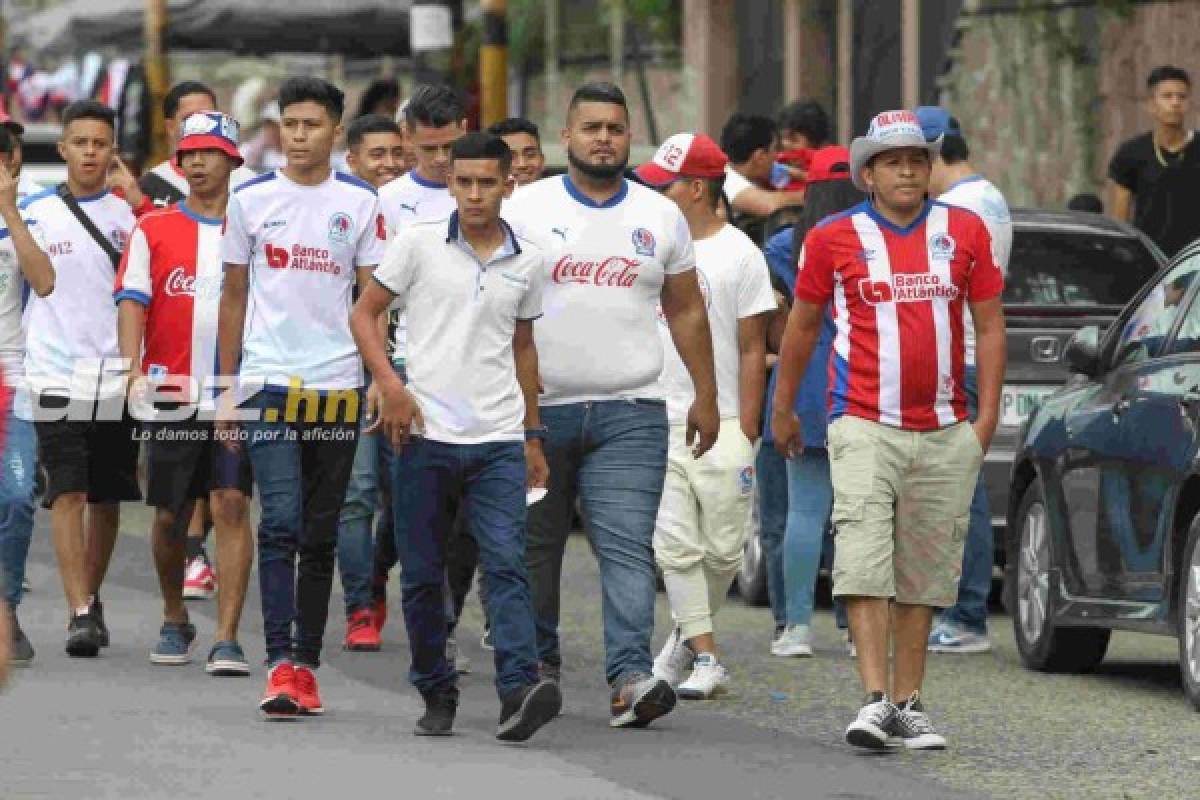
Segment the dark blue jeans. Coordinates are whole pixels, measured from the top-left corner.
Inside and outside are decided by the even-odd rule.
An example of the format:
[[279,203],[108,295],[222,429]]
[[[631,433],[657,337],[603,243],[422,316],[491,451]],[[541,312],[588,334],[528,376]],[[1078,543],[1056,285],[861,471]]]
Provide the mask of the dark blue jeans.
[[[978,475],[970,509],[970,519],[964,552],[962,572],[956,604],[942,613],[941,620],[979,634],[987,634],[987,604],[991,589],[994,559],[993,546],[994,536],[986,488],[982,471]],[[965,387],[967,394],[969,417],[974,422],[978,413],[978,397],[975,367],[966,367]]]
[[788,481],[786,461],[777,451],[773,442],[762,441],[756,460],[757,484],[760,526],[760,540],[766,565],[769,601],[776,629],[782,629],[787,623],[787,598],[784,575],[783,546],[788,516]]
[[458,445],[413,438],[393,459],[392,488],[394,514],[408,517],[395,525],[396,543],[402,571],[403,610],[412,656],[409,679],[422,694],[456,684],[457,676],[445,653],[448,623],[446,612],[446,545],[454,524],[455,507],[461,506],[478,546],[495,650],[496,688],[501,698],[538,680],[535,623],[524,559],[526,511],[525,500],[526,465],[523,442]]
[[[318,667],[332,584],[339,517],[356,450],[358,419],[346,420],[342,413],[338,422],[283,422],[286,398],[282,393],[262,392],[246,403],[244,407],[273,412],[274,421],[261,420],[241,423],[246,434],[245,442],[259,492],[261,514],[258,532],[259,578],[268,663],[290,659],[314,667]],[[316,419],[324,420],[327,400],[321,398]]]
[[33,422],[18,418],[7,409],[0,409],[0,413],[7,414],[5,438],[0,466],[0,591],[0,595],[13,610],[20,604],[27,557],[34,524],[34,511],[33,498],[35,481],[37,440]]
[[363,435],[361,430],[340,517],[337,538],[337,562],[344,595],[346,617],[359,610],[369,608],[372,602],[371,588],[375,548],[371,532],[379,499],[379,443],[384,437],[378,432]]
[[541,419],[550,432],[544,446],[550,473],[547,497],[530,509],[526,556],[537,619],[539,659],[550,666],[562,666],[558,632],[562,560],[578,497],[587,531],[600,565],[607,681],[614,686],[631,672],[650,673],[652,669],[651,642],[656,594],[656,565],[652,541],[666,471],[668,428],[665,403],[652,400],[618,400],[541,407]]

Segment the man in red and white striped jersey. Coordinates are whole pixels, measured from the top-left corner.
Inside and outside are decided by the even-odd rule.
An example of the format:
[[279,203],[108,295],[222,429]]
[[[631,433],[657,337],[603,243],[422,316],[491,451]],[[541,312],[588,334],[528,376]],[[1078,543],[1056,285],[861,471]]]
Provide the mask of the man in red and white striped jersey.
[[[933,610],[955,602],[975,476],[996,428],[1006,349],[1001,298],[1003,276],[993,258],[989,229],[974,212],[928,200],[931,161],[942,141],[927,142],[915,113],[895,110],[879,114],[851,147],[851,177],[870,200],[821,223],[808,234],[799,258],[796,297],[783,341],[772,419],[777,445],[789,458],[802,448],[799,423],[792,411],[796,388],[812,353],[826,305],[832,303],[836,334],[829,366],[829,447],[837,544],[833,574],[835,595],[845,598],[866,701],[845,735],[851,745],[876,748],[902,744],[911,749],[944,749],[946,740],[935,731],[919,699]],[[968,307],[975,324],[979,407],[976,422],[968,422],[965,376],[964,310]],[[895,640],[894,665],[888,674],[888,635]]]
[[231,172],[243,162],[237,148],[238,123],[219,112],[201,112],[186,119],[175,157],[189,184],[189,195],[174,206],[143,215],[134,229],[118,272],[115,289],[121,355],[131,361],[130,397],[133,413],[146,420],[143,434],[147,444],[147,503],[156,509],[152,530],[154,556],[164,600],[164,622],[150,660],[155,664],[176,665],[189,662],[195,633],[183,601],[187,530],[195,501],[205,499],[210,502],[223,577],[218,592],[218,629],[206,668],[213,675],[247,675],[250,669],[236,637],[253,553],[248,514],[252,475],[244,451],[222,446],[214,438],[212,377],[215,373],[218,307],[224,275],[220,252]]

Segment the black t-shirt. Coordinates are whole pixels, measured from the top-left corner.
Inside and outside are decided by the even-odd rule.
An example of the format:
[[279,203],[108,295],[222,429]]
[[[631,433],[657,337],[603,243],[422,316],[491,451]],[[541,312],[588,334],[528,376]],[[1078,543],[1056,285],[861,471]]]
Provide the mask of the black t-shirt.
[[1151,132],[1127,140],[1117,151],[1109,164],[1109,178],[1134,194],[1134,225],[1150,237],[1169,256],[1173,256],[1189,243],[1200,237],[1200,137],[1193,136],[1181,152],[1173,153],[1155,147]]

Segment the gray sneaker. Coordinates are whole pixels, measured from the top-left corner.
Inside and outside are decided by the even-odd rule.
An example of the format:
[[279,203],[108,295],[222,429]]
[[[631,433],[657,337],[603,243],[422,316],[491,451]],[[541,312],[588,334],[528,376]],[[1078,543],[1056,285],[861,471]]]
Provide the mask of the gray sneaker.
[[160,640],[150,655],[151,663],[161,665],[182,665],[190,662],[192,646],[196,635],[195,627],[189,623],[180,624],[164,622],[160,630]]
[[218,641],[213,646],[208,657],[205,669],[208,674],[220,677],[235,677],[248,676],[250,671],[248,662],[240,645],[235,641]]
[[35,651],[19,624],[15,611],[11,615],[12,638],[9,659],[9,664],[15,667],[29,666],[34,659]]
[[654,720],[671,712],[677,703],[676,693],[667,681],[647,673],[635,672],[627,675],[613,690],[610,703],[610,726],[616,728],[624,727],[643,728],[647,726]]
[[883,692],[873,692],[867,696],[855,719],[847,728],[845,734],[846,741],[853,746],[868,749],[881,750],[893,743],[889,741],[893,723],[899,711]]
[[915,690],[906,701],[897,707],[897,711],[886,731],[890,734],[888,745],[896,746],[902,744],[906,749],[920,750],[941,750],[946,748],[946,739],[936,732],[921,702],[919,692]]

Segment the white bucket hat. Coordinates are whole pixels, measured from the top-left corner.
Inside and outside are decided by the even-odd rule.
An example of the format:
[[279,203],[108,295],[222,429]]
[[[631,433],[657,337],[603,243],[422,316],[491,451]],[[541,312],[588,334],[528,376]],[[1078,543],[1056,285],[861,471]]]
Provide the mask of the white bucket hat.
[[926,141],[921,124],[914,112],[907,110],[884,111],[874,117],[865,136],[857,137],[853,140],[850,150],[850,173],[854,186],[864,192],[869,191],[861,176],[862,169],[877,155],[889,150],[913,147],[926,149],[933,159],[940,151],[943,137],[939,136],[936,140]]

